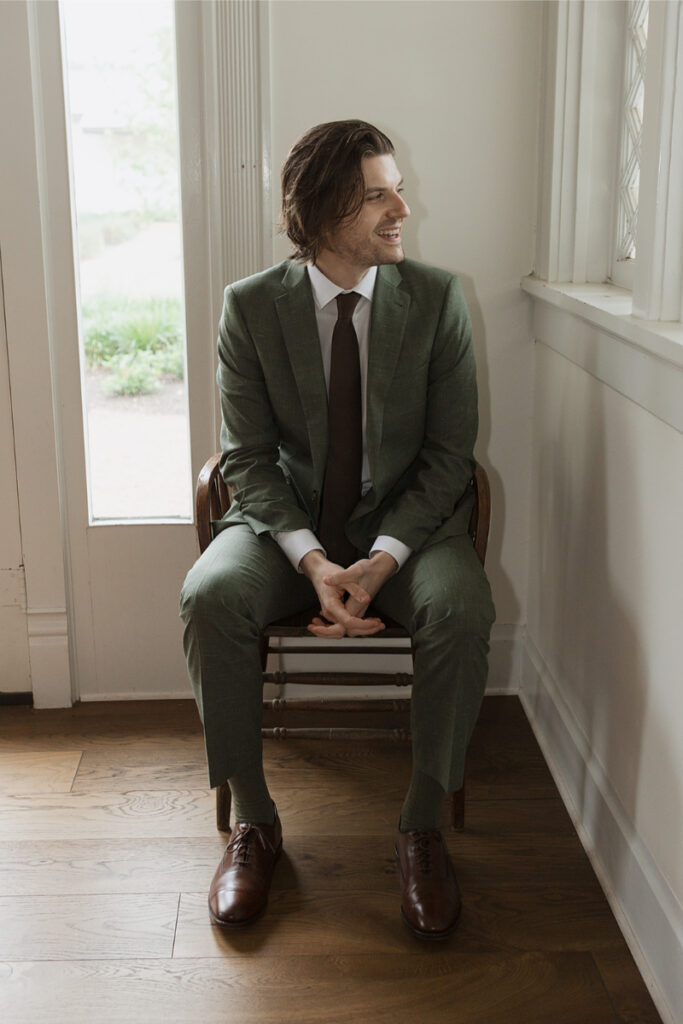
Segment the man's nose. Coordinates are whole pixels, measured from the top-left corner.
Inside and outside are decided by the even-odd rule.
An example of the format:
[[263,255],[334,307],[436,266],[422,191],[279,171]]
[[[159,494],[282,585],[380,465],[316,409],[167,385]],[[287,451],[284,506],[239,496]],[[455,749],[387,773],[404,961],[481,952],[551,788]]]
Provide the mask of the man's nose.
[[405,218],[409,216],[411,211],[407,204],[399,193],[395,193],[394,198],[394,202],[392,205],[392,213],[398,218]]

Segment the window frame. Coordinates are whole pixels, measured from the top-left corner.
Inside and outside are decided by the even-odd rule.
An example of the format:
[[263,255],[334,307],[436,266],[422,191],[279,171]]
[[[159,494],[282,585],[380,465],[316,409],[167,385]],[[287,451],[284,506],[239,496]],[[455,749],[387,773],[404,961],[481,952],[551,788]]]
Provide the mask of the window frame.
[[[632,291],[637,260],[637,247],[635,256],[626,260],[619,259],[620,190],[621,168],[625,142],[626,122],[624,100],[625,100],[629,39],[628,23],[632,4],[636,0],[628,0],[619,5],[624,8],[622,26],[622,57],[620,73],[619,116],[619,135],[615,161],[613,192],[613,216],[611,229],[610,268],[608,280],[617,285]],[[641,155],[639,173],[642,168],[642,133],[641,136]],[[648,18],[651,4],[648,2]],[[647,43],[645,63],[647,67]]]
[[[618,173],[621,119],[614,118],[614,110],[621,111],[627,3],[600,4],[590,0],[562,0],[544,6],[544,76],[540,114],[541,162],[535,276],[551,283],[613,283],[616,242],[616,185]],[[683,308],[683,0],[650,4],[636,258],[619,276],[619,284],[633,292],[633,315],[645,320],[681,322]]]

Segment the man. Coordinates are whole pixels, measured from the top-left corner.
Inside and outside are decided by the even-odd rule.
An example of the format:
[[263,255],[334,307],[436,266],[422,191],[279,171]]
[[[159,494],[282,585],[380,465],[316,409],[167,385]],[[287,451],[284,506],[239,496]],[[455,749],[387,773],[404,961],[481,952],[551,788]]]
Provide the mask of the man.
[[[321,611],[307,628],[318,637],[371,636],[384,629],[380,615],[390,616],[410,630],[415,650],[411,720],[413,763],[411,783],[400,813],[395,845],[401,879],[403,920],[418,938],[441,939],[451,934],[460,913],[460,896],[453,867],[438,827],[445,792],[461,787],[465,753],[485,689],[489,632],[494,616],[488,583],[466,532],[472,504],[473,447],[477,428],[477,395],[469,316],[457,277],[404,258],[400,231],[409,212],[390,139],[365,121],[338,121],[312,128],[294,145],[282,169],[282,224],[294,247],[293,259],[226,288],[218,343],[223,422],[221,471],[232,489],[233,503],[213,541],[189,573],[180,599],[189,672],[204,725],[211,786],[230,780],[236,819],[233,835],[210,886],[209,904],[212,921],[227,928],[251,923],[265,908],[274,865],[282,845],[282,829],[263,774],[261,732],[262,684],[257,638],[264,624],[317,603]],[[376,614],[365,614],[371,600]]]

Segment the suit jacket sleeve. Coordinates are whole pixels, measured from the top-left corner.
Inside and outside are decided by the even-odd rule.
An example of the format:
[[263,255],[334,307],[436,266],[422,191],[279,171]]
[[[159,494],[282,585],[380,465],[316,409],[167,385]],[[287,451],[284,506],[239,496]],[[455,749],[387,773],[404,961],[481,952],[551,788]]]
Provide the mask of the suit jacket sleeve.
[[429,368],[424,434],[421,450],[401,483],[400,492],[384,516],[378,532],[395,537],[417,551],[453,515],[455,507],[467,494],[475,466],[473,451],[478,425],[476,371],[473,352],[471,321],[458,277],[452,277],[447,287],[436,331]]
[[228,517],[237,513],[258,534],[268,531],[290,531],[313,527],[310,518],[298,503],[294,490],[279,461],[280,436],[271,405],[261,363],[232,287],[225,289],[223,310],[219,327],[217,380],[220,392],[222,416],[221,435],[221,473],[231,489],[233,504]]

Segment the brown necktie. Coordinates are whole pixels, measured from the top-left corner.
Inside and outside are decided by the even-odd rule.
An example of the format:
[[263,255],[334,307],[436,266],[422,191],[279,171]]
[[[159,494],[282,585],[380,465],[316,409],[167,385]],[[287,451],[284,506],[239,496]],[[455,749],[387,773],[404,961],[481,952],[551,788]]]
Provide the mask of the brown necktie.
[[346,567],[358,558],[356,548],[345,536],[344,527],[361,494],[362,440],[362,407],[360,362],[357,337],[352,321],[353,312],[360,296],[357,292],[337,295],[338,319],[333,329],[328,404],[329,446],[322,497],[319,536],[330,560]]

